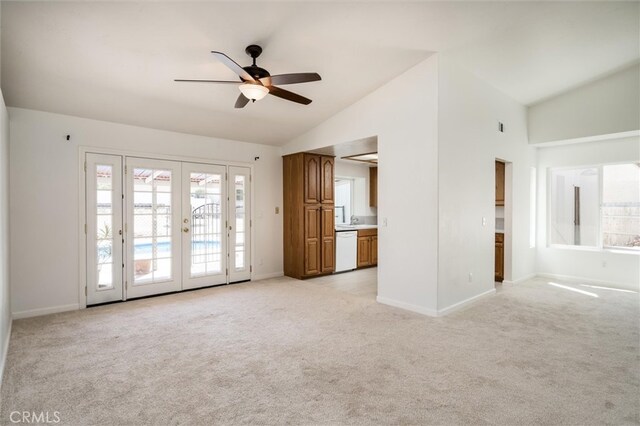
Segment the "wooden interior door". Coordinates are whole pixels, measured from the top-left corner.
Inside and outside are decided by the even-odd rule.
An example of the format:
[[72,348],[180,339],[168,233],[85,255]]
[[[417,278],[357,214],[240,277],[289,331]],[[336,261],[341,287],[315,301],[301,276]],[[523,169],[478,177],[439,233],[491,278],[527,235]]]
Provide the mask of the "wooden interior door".
[[321,221],[320,208],[317,204],[316,206],[305,206],[304,210],[305,222],[305,233],[304,238],[305,242],[304,265],[304,275],[315,275],[320,273],[321,269]]
[[321,163],[320,165],[321,158],[319,155],[309,154],[304,154],[304,203],[309,204],[316,204],[321,202],[320,186],[321,176],[320,172],[321,168]]
[[321,169],[322,173],[321,182],[321,202],[327,204],[334,204],[335,199],[334,194],[335,183],[334,180],[334,158],[330,157],[322,156],[321,159]]
[[335,271],[335,211],[334,207],[327,207],[323,206],[321,211],[322,223],[321,229],[322,235],[322,244],[321,269],[322,273],[329,273]]

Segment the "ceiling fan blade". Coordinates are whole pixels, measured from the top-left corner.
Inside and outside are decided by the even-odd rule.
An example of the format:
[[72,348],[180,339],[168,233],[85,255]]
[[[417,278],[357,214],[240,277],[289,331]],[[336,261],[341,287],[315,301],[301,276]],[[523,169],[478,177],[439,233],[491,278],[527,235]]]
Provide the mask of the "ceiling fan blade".
[[312,100],[292,92],[279,88],[275,86],[268,86],[269,92],[272,95],[279,97],[283,99],[302,104],[306,105],[311,104]]
[[238,64],[226,55],[226,54],[216,51],[210,52],[221,62],[224,64],[239,76],[243,79],[249,81],[255,81],[255,79],[245,70]]
[[310,82],[317,81],[321,80],[321,76],[316,73],[292,73],[290,74],[284,74],[276,75],[265,77],[259,80],[265,85],[276,85],[293,84]]
[[184,82],[205,83],[211,83],[232,84],[239,84],[242,82],[238,81],[231,81],[211,80],[190,79],[174,79],[175,82]]
[[235,108],[242,108],[247,105],[247,104],[249,101],[250,100],[241,93],[237,99],[235,104]]

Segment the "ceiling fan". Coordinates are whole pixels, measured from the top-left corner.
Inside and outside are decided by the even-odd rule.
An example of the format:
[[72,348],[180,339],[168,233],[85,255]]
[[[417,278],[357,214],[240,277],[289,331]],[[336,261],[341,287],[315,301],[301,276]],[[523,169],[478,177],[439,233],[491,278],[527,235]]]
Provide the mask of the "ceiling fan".
[[[216,58],[239,76],[240,81],[239,88],[241,92],[235,103],[235,108],[243,108],[250,100],[254,102],[263,98],[268,94],[273,95],[286,100],[306,105],[310,104],[312,100],[292,92],[277,87],[276,84],[280,85],[302,83],[317,81],[321,80],[320,74],[314,73],[299,73],[272,75],[266,70],[256,65],[256,59],[262,52],[262,48],[257,45],[250,45],[244,50],[253,60],[252,65],[244,67],[241,66],[223,53],[215,51],[211,52]],[[213,83],[226,84],[238,84],[238,81],[204,80],[182,79],[175,79],[176,82]]]

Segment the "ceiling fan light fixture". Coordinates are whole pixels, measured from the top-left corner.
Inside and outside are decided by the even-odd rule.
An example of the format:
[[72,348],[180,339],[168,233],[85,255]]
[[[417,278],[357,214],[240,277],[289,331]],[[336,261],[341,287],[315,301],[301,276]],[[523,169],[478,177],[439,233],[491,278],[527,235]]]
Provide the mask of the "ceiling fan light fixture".
[[248,99],[255,101],[260,100],[266,96],[269,92],[268,88],[259,84],[244,83],[239,86],[239,88],[243,95]]

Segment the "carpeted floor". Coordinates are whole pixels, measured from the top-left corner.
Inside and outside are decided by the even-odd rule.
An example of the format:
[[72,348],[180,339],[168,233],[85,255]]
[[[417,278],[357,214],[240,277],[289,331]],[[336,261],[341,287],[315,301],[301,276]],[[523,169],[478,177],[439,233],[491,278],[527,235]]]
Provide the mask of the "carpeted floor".
[[331,280],[302,282],[286,278],[202,290],[14,322],[1,398],[1,424],[10,424],[10,411],[59,412],[60,424],[86,425],[169,424],[526,424],[639,424],[639,295],[572,284],[568,286],[593,294],[577,293],[539,279],[506,288],[466,309],[441,318],[426,317],[375,303],[371,291],[354,289],[354,284],[332,285]]

